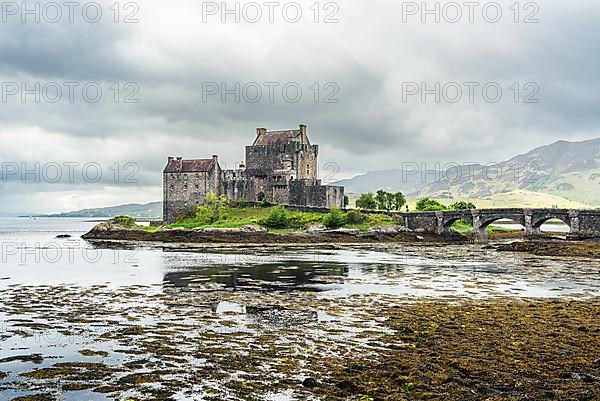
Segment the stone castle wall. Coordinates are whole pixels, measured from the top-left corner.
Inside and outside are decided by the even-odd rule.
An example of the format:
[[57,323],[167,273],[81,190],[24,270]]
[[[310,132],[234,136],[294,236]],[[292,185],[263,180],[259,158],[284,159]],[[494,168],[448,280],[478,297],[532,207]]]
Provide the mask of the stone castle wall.
[[[245,166],[239,169],[221,170],[217,156],[213,156],[212,163],[208,165],[211,159],[192,160],[187,166],[199,167],[208,171],[190,172],[170,172],[181,167],[181,158],[177,158],[178,164],[171,165],[168,173],[166,168],[163,177],[164,220],[175,221],[178,216],[203,203],[208,193],[224,195],[233,200],[244,200],[250,202],[260,202],[264,201],[275,204],[333,208],[343,208],[344,192],[342,187],[322,186],[318,176],[318,145],[312,145],[308,140],[305,126],[301,125],[299,130],[267,132],[266,129],[257,129],[257,137],[253,145],[246,147],[246,159]],[[169,158],[169,163],[173,162],[173,158]]]

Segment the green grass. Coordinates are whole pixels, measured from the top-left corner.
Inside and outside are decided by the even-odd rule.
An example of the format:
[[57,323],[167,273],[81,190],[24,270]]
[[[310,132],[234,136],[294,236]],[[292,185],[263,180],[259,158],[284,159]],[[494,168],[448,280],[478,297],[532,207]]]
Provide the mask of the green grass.
[[247,225],[259,225],[259,222],[269,214],[272,208],[250,207],[246,207],[244,208],[231,208],[226,210],[223,214],[220,220],[212,224],[207,224],[194,219],[186,219],[173,224],[168,225],[167,228],[177,228],[177,227],[190,229],[201,228],[238,228]]
[[[222,215],[220,219],[212,224],[207,224],[194,219],[186,219],[173,224],[168,225],[167,228],[176,228],[178,227],[190,229],[201,228],[239,228],[248,225],[264,225],[264,221],[267,217],[276,207],[243,207],[241,208],[228,208]],[[304,228],[314,224],[321,224],[324,214],[307,212],[286,211],[290,227],[285,229],[272,230],[273,232],[284,231],[291,231]]]
[[[123,216],[114,219],[128,228],[133,228],[148,232],[156,232],[162,229],[184,228],[188,229],[211,228],[238,228],[249,225],[265,226],[266,217],[277,207],[233,207],[224,211],[219,220],[212,224],[206,224],[206,222],[195,219],[187,219],[165,226],[140,226],[135,224],[135,219]],[[324,217],[328,215],[324,213],[302,212],[285,210],[288,221],[288,228],[270,228],[269,232],[276,234],[288,234],[300,231],[312,225],[323,224]],[[391,226],[398,224],[393,218],[385,214],[363,214],[364,221],[360,223],[344,223],[343,228],[357,229],[362,232],[368,232],[371,227]],[[459,233],[470,233],[473,229],[467,222],[460,220],[453,224],[452,228]],[[510,229],[490,226],[486,228],[490,232],[497,231],[510,231]]]
[[[266,226],[265,221],[267,217],[276,207],[233,207],[224,211],[218,221],[212,224],[208,224],[204,221],[196,219],[185,219],[169,225],[161,227],[155,226],[135,226],[136,229],[142,230],[148,232],[155,232],[162,229],[184,228],[188,229],[211,228],[239,228],[248,225]],[[287,228],[273,228],[269,229],[270,232],[280,234],[286,234],[299,231],[312,225],[323,224],[326,213],[303,212],[285,210],[288,223]],[[393,218],[384,214],[365,214],[363,223],[357,224],[352,224],[346,223],[342,227],[357,229],[364,232],[368,231],[372,227],[377,227],[397,224]],[[122,218],[122,221],[127,223],[129,227],[134,227],[130,225],[133,220]]]

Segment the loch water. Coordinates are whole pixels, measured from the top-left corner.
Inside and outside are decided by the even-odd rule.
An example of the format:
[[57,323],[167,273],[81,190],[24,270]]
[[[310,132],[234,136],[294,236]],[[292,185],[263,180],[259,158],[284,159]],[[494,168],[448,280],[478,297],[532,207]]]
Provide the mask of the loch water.
[[[161,327],[170,322],[174,325],[193,319],[191,309],[203,308],[202,323],[194,319],[198,333],[256,333],[257,316],[266,318],[259,306],[290,305],[297,299],[309,299],[311,307],[305,316],[288,318],[314,321],[315,330],[351,331],[377,324],[377,318],[354,325],[350,312],[345,318],[333,316],[336,303],[341,305],[350,299],[373,300],[380,302],[410,302],[420,299],[444,299],[509,297],[522,298],[587,298],[600,296],[600,262],[592,259],[547,257],[498,251],[483,244],[276,245],[229,244],[217,245],[87,243],[81,236],[99,222],[88,219],[0,218],[0,400],[47,390],[60,400],[97,400],[118,398],[90,390],[75,390],[24,377],[22,373],[72,361],[101,361],[108,366],[121,366],[129,359],[126,350],[136,347],[111,335],[111,328],[134,321],[145,327]],[[263,399],[295,399],[283,393],[273,393]],[[88,310],[94,311],[94,319],[76,319]],[[289,333],[276,324],[269,326],[269,332]],[[203,361],[191,359],[186,362],[191,366],[202,365]],[[83,349],[93,349],[99,353],[85,357]],[[196,391],[191,384],[181,395]]]

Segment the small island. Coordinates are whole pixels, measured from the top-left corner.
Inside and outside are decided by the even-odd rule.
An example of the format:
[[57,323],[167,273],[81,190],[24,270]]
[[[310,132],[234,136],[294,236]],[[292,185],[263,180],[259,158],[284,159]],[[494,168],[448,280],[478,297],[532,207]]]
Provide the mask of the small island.
[[[463,220],[454,221],[450,230],[439,233],[411,229],[405,226],[402,213],[386,211],[349,209],[324,209],[274,205],[266,203],[251,204],[233,201],[227,197],[209,194],[203,204],[181,215],[173,223],[153,222],[149,225],[139,225],[133,217],[119,216],[97,225],[81,238],[91,241],[119,241],[170,244],[250,244],[270,245],[408,243],[440,244],[467,243],[478,240],[473,227]],[[554,233],[532,239],[525,238],[523,231],[488,225],[486,231],[490,238],[500,242],[487,246],[498,251],[520,252],[545,256],[576,256],[600,258],[600,251],[596,241],[567,241]],[[425,215],[432,212],[421,212]]]
[[[249,204],[242,202],[236,202],[226,197],[209,194],[203,204],[181,215],[173,223],[153,222],[149,225],[139,225],[133,217],[119,216],[97,225],[82,238],[89,240],[108,240],[145,241],[171,243],[258,243],[262,244],[335,243],[412,242],[461,242],[470,241],[472,228],[463,221],[456,221],[451,232],[440,234],[411,230],[404,225],[401,214],[394,212],[351,209],[347,210],[308,208],[278,205],[271,205],[267,203]],[[510,230],[490,226],[487,231],[501,235],[511,234]]]

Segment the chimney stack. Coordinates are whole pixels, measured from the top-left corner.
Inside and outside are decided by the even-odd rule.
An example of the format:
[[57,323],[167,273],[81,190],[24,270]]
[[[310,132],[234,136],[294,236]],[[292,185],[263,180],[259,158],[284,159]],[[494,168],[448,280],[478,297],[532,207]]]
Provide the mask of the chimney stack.
[[299,127],[301,132],[302,142],[304,143],[308,143],[307,130],[307,126],[303,124],[300,124]]
[[257,128],[256,131],[257,132],[257,136],[259,136],[264,135],[267,131],[267,129],[265,128]]
[[173,156],[169,156],[168,158],[168,162],[172,162],[174,159],[174,157]]

